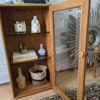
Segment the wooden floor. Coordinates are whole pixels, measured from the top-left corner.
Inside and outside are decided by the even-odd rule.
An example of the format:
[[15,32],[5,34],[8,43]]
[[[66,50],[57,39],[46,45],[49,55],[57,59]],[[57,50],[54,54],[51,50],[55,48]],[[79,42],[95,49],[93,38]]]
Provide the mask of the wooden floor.
[[[57,78],[58,86],[63,90],[67,88],[68,89],[76,88],[77,84],[77,69],[75,70],[70,70],[64,71],[57,73]],[[10,85],[11,84],[7,84],[5,85],[0,85],[0,100],[15,100],[17,99],[13,99],[11,90]],[[92,68],[88,68],[86,74],[86,85],[89,84],[93,83],[98,82],[100,83],[100,68],[97,69],[97,76],[95,79],[94,74],[94,69]],[[49,90],[49,91],[44,92],[36,94],[37,95],[32,95],[19,99],[16,100],[40,100],[42,98],[56,94],[53,90]]]
[[[67,89],[70,89],[77,88],[77,69],[72,70],[74,69],[70,70],[67,70],[59,72],[58,71],[56,75],[58,76],[56,76],[58,87],[62,88],[60,89],[64,91]],[[94,68],[87,68],[86,75],[86,81],[85,85],[91,84],[96,82],[100,83],[100,67],[98,68],[97,69],[97,75],[95,79],[94,74],[95,76],[94,71],[95,73]]]
[[33,95],[28,96],[23,98],[17,99],[13,99],[12,93],[11,89],[10,84],[6,84],[4,85],[0,85],[0,100],[40,100],[42,98],[56,94],[53,90],[51,90],[44,92]]

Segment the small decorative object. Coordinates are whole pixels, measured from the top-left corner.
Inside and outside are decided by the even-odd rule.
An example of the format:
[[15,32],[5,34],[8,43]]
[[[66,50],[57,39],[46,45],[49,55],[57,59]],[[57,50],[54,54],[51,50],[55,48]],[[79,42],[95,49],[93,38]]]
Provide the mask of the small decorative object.
[[11,0],[4,0],[4,3],[7,4],[12,4],[14,2]]
[[14,25],[15,32],[18,34],[18,33],[22,33],[26,32],[26,26],[25,21],[16,21]]
[[24,3],[45,3],[45,0],[24,0]]
[[13,0],[13,3],[16,4],[22,4],[23,2],[23,0]]
[[50,0],[45,0],[46,4],[49,4],[50,2]]
[[37,18],[37,16],[33,16],[33,18],[31,22],[31,32],[34,33],[39,33],[40,31],[40,24]]
[[44,48],[42,42],[40,45],[40,49],[38,51],[39,56],[45,56],[46,52],[46,50]]
[[21,54],[23,54],[27,53],[27,47],[25,43],[21,43],[20,46],[20,50]]
[[[79,38],[80,34],[79,35],[80,31],[79,33],[80,29],[80,18],[79,14],[77,19],[75,16],[71,15],[70,14],[68,26],[68,31],[64,32],[61,34],[63,39],[61,40],[65,42],[62,42],[67,45],[67,49],[68,49],[67,51],[70,56],[69,55],[69,59],[72,61],[72,65],[77,65],[78,59],[79,42]],[[99,13],[100,9],[100,4],[98,4],[95,10],[93,7],[90,12],[89,27],[89,36],[88,45],[88,49],[87,64],[90,66],[92,66],[94,62],[94,49],[96,46],[97,48],[100,43],[100,26],[99,28],[100,24],[100,21],[98,21],[100,17],[100,11]],[[75,39],[72,38],[74,37]],[[73,24],[73,28],[72,26]],[[74,35],[73,33],[74,31]],[[70,35],[71,34],[73,35]],[[76,45],[73,45],[74,44]],[[76,59],[73,59],[74,58]]]
[[18,68],[18,76],[16,80],[18,88],[20,89],[24,89],[26,86],[26,81],[25,77],[22,73],[22,72],[21,68]]
[[47,66],[41,65],[36,65],[30,69],[29,70],[32,80],[33,85],[42,85],[46,83],[47,82],[46,77],[47,76],[46,72]]
[[38,57],[35,51],[33,50],[28,50],[27,53],[23,54],[22,54],[19,52],[14,52],[13,55],[13,63],[19,63],[29,61],[33,61],[38,59]]

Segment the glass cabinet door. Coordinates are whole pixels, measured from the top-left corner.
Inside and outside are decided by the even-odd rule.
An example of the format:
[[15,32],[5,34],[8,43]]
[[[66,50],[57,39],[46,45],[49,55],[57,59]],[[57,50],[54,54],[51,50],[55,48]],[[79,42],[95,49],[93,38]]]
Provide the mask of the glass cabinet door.
[[85,0],[81,1],[77,0],[69,0],[69,1],[51,6],[50,13],[51,21],[51,27],[54,26],[51,29],[51,34],[50,34],[52,38],[51,40],[52,46],[51,45],[52,63],[51,61],[52,65],[51,71],[52,70],[51,76],[52,74],[52,83],[53,87],[64,100],[70,99],[71,100],[81,100],[83,99],[84,81],[84,75],[86,58],[85,53],[86,55],[87,32],[88,20],[89,4],[89,0]]
[[55,42],[54,40],[55,45],[54,50],[55,48],[55,63],[56,83],[59,88],[71,99],[76,99],[77,93],[77,86],[78,76],[77,78],[78,72],[78,62],[79,46],[80,30],[80,23],[81,11],[81,7],[76,8],[68,9],[67,9],[59,11],[54,12],[54,34]]

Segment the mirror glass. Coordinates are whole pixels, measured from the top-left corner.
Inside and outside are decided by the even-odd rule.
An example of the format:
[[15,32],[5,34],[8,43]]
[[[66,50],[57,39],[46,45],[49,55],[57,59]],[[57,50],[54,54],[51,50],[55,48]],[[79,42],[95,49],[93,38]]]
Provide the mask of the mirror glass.
[[85,83],[85,89],[84,94],[85,94],[84,96],[85,100],[100,100],[100,0],[91,0],[90,15],[89,21],[89,25],[88,29],[89,27],[88,31],[89,29],[88,34],[89,34],[88,36],[88,40],[87,55],[88,53],[87,58],[86,68]]

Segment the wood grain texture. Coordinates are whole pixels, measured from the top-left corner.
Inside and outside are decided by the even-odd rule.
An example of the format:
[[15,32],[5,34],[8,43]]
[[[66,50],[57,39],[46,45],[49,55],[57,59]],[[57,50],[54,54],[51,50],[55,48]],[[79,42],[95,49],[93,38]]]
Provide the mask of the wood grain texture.
[[67,0],[69,1],[65,1],[61,3],[55,4],[51,6],[52,11],[58,11],[72,8],[81,7],[84,1],[85,0]]
[[[22,9],[18,7],[19,8],[3,8],[2,11],[4,25],[5,27],[4,26],[5,30],[4,28],[5,32],[6,35],[11,35],[16,34],[14,28],[14,23],[17,21],[25,21],[26,25],[26,34],[29,33],[31,33],[31,21],[33,18],[33,16],[37,16],[37,17],[40,22],[40,27],[41,25],[40,29],[41,27],[41,32],[46,32],[46,28],[45,25],[46,27],[45,22],[45,15],[44,17],[45,12],[48,8],[46,10],[43,8],[29,8],[25,7],[27,8],[24,7],[24,9]],[[9,27],[9,31],[8,29]]]
[[[29,74],[28,69],[36,64],[42,64],[47,65],[50,72],[50,76],[48,74],[49,86],[47,83],[47,85],[40,88],[36,89],[37,93],[48,89],[52,86],[50,86],[51,83],[53,87],[61,97],[65,99],[63,100],[68,100],[68,97],[58,88],[56,84],[55,73],[55,56],[54,47],[55,49],[54,40],[54,22],[53,13],[56,11],[63,10],[76,7],[82,7],[82,16],[81,23],[80,42],[80,53],[81,51],[85,54],[83,55],[86,55],[87,43],[87,30],[88,26],[89,10],[89,6],[90,0],[71,0],[63,3],[57,4],[51,6],[42,4],[34,5],[36,4],[16,5],[0,5],[1,10],[0,11],[0,32],[2,33],[3,41],[5,48],[6,58],[8,62],[8,67],[11,80],[14,97],[18,96],[22,97],[23,96],[30,95],[28,94],[34,93],[34,88],[31,89],[31,85],[29,85],[25,91],[22,91],[22,93],[19,89],[16,93],[16,82],[15,80],[17,76],[17,68],[21,66],[23,73],[26,77],[28,83],[31,84],[31,80]],[[41,42],[45,44],[45,47],[47,51],[47,53],[51,58],[51,59],[45,62],[38,62],[32,63],[34,62],[21,64],[16,65],[12,65],[11,62],[11,57],[13,52],[19,50],[19,46],[21,42],[25,42],[28,48],[29,49],[33,49],[37,51]],[[35,36],[17,36],[8,37],[7,34],[15,34],[13,26],[15,20],[25,20],[27,24],[27,31],[29,34],[30,30],[30,23],[33,15],[39,16],[38,17],[41,24],[41,30],[44,31],[49,31],[51,32],[46,35],[43,34],[38,36],[38,38]],[[83,100],[84,87],[85,83],[85,76],[86,60],[86,56],[83,57],[85,58],[79,59],[78,84],[78,89],[77,100]],[[20,93],[21,92],[21,94],[17,94]]]
[[7,7],[49,7],[49,5],[47,4],[40,4],[30,3],[32,4],[28,3],[23,3],[25,4],[0,4],[1,9],[2,8]]
[[13,95],[13,98],[15,96],[14,89],[14,84],[12,75],[12,71],[11,70],[9,61],[7,51],[6,45],[6,41],[4,33],[4,26],[2,20],[2,15],[0,10],[0,30],[3,42],[4,50],[7,63],[9,73],[11,84],[11,88],[13,92],[12,91]]
[[84,96],[85,82],[85,81],[86,65],[87,67],[86,63],[87,53],[88,37],[88,33],[89,19],[90,4],[90,0],[84,0],[84,2],[82,6],[82,13],[81,18],[81,22],[80,26],[81,24],[80,31],[80,40],[79,55],[80,55],[81,52],[83,52],[83,56],[85,57],[81,58],[79,57],[78,60],[79,61],[78,66],[78,89],[77,100],[84,100]]
[[[36,52],[40,49],[39,44],[42,43],[44,44],[44,48],[47,50],[48,50],[49,41],[48,38],[49,38],[48,35],[50,33],[44,34],[45,33],[47,29],[49,32],[49,26],[48,21],[47,21],[49,17],[47,16],[48,14],[48,5],[36,5],[32,4],[34,5],[3,5],[1,8],[1,10],[2,20],[0,15],[0,21],[3,23],[0,23],[3,28],[1,27],[2,32],[1,32],[3,36],[5,47],[5,51],[7,55],[6,55],[8,62],[9,73],[10,75],[12,86],[14,97],[22,97],[34,93],[32,94],[37,93],[51,88],[50,78],[49,61],[42,61],[28,62],[16,64],[12,64],[12,60],[13,52],[19,51],[20,43],[24,42],[29,50],[33,50],[33,48]],[[47,80],[49,81],[49,85],[48,83],[45,85],[38,88],[32,88],[32,83],[31,78],[29,72],[29,68],[33,67],[35,65],[39,65],[37,64],[48,66],[47,75]],[[39,21],[40,21],[41,29],[41,34],[37,35],[15,35],[14,26],[14,22],[20,20],[24,20],[26,23],[27,29],[27,33],[31,33],[31,21],[33,16],[37,16]],[[27,86],[25,90],[21,92],[18,88],[16,92],[17,85],[16,82],[16,78],[18,74],[18,67],[20,67],[22,68],[22,72],[23,74],[26,78]],[[47,51],[47,55],[49,54],[48,51]],[[11,35],[13,36],[8,36]]]
[[[58,91],[58,94],[62,96],[64,99],[65,100],[69,99],[65,96],[65,95],[60,92],[62,92],[61,90],[57,88],[55,76],[55,63],[54,63],[55,61],[54,56],[55,58],[55,54],[54,49],[55,51],[54,47],[55,49],[54,40],[54,25],[53,21],[54,23],[53,13],[57,11],[68,9],[74,8],[76,7],[80,7],[82,8],[81,23],[80,39],[80,52],[83,51],[84,53],[85,54],[86,54],[87,40],[87,35],[88,37],[87,32],[88,26],[89,10],[89,5],[90,1],[88,0],[69,0],[71,1],[67,1],[59,4],[52,5],[50,9],[50,23],[51,21],[50,25],[51,23],[50,27],[51,33],[50,32],[51,44],[51,50],[54,52],[51,52],[52,64],[52,84],[54,89]],[[84,94],[83,96],[84,92],[85,76],[86,59],[86,56],[83,57],[85,58],[80,59],[79,57],[79,62],[78,67],[79,65],[78,76],[78,87],[77,100],[83,100]]]
[[[16,98],[19,98],[24,97],[29,95],[38,93],[44,91],[51,89],[51,84],[49,82],[41,86],[36,86],[29,84],[24,90],[20,90],[20,92],[17,88],[16,91],[17,95]],[[34,91],[33,92],[33,90],[34,90]]]

